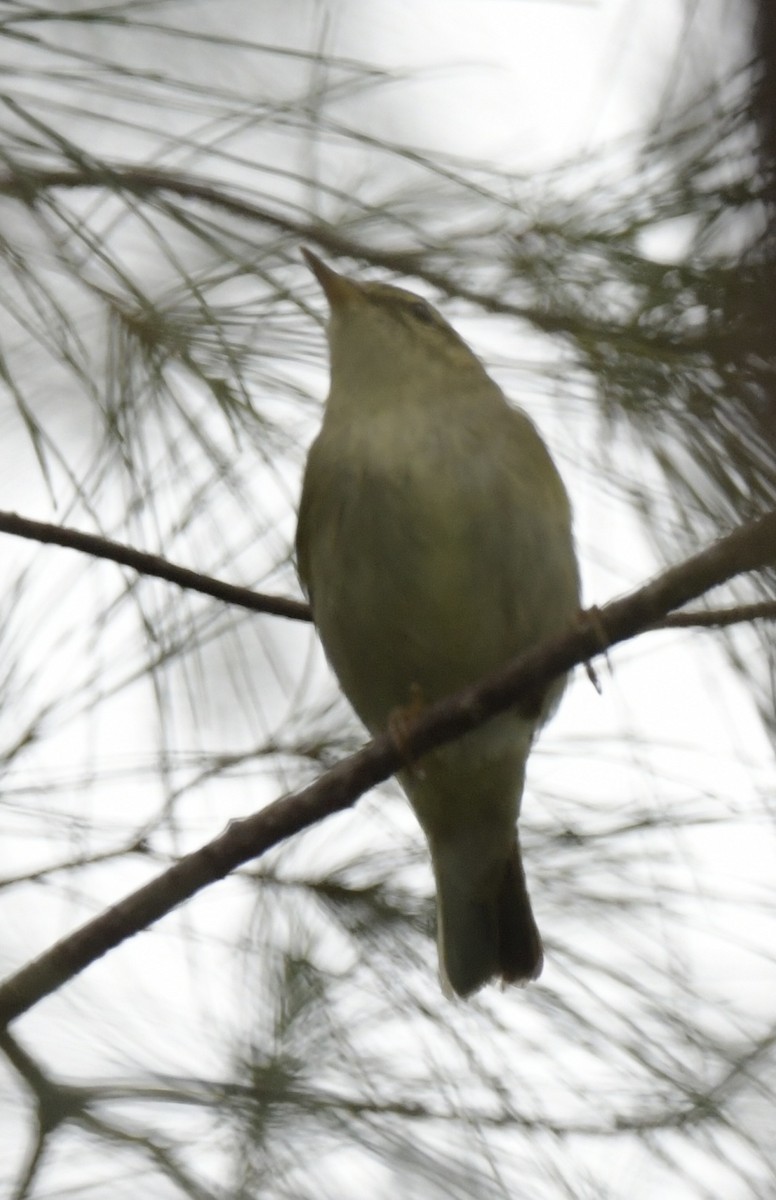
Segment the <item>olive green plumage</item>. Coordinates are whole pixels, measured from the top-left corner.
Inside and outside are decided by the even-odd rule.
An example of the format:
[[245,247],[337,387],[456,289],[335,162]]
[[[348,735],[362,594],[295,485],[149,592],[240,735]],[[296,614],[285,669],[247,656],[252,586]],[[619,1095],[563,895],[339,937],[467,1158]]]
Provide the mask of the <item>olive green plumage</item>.
[[[306,255],[330,302],[331,387],[320,434],[309,451],[296,534],[298,567],[326,653],[347,697],[367,727],[375,734],[415,695],[430,703],[471,682],[570,623],[578,607],[578,580],[566,491],[539,434],[526,415],[510,406],[475,355],[432,307],[406,290],[341,277],[310,254]],[[535,720],[510,712],[429,756],[399,777],[429,841],[437,886],[440,966],[444,984],[465,996],[495,976],[521,983],[540,974],[542,952],[525,885],[516,833],[525,764],[534,732],[556,706],[564,684],[554,685]]]

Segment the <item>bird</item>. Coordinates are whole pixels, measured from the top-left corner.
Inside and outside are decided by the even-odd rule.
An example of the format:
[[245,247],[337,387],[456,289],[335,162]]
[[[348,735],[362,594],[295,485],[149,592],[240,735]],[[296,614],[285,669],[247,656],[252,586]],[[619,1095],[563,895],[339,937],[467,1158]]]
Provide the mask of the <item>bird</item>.
[[[428,705],[467,685],[570,625],[579,611],[579,576],[568,494],[544,442],[528,415],[510,402],[465,341],[427,300],[403,288],[341,274],[306,247],[302,253],[327,299],[330,387],[320,431],[310,448],[303,477],[296,538],[297,568],[325,654],[347,699],[372,736],[388,730],[418,703]],[[437,896],[437,943],[442,989],[449,996],[467,997],[492,980],[523,985],[538,978],[543,966],[542,942],[531,907],[517,829],[527,760],[535,735],[557,707],[566,681],[553,681],[532,710],[512,708],[397,773],[429,845]]]

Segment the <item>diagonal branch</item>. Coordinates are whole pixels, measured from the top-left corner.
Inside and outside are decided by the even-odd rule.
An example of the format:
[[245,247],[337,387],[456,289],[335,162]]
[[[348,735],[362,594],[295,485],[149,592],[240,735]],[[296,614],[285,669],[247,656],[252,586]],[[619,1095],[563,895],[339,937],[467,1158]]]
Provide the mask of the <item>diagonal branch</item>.
[[654,629],[700,628],[709,629],[722,629],[737,624],[746,624],[763,620],[776,620],[776,600],[771,600],[737,605],[728,609],[685,610],[681,612],[672,613],[653,625]]
[[15,513],[0,510],[0,531],[31,540],[75,549],[95,557],[110,560],[129,567],[144,575],[163,579],[186,589],[193,590],[236,606],[291,619],[311,621],[310,607],[302,601],[255,592],[248,588],[230,584],[171,563],[162,557],[140,551],[121,543],[70,528],[24,518]]
[[[0,173],[0,194],[33,206],[51,191],[102,188],[150,202],[165,194],[213,207],[232,216],[277,230],[302,243],[312,241],[333,256],[347,257],[422,279],[444,295],[460,297],[487,311],[524,319],[545,332],[578,336],[581,318],[580,311],[551,312],[544,306],[520,304],[471,286],[428,264],[428,256],[413,248],[386,250],[369,247],[333,226],[313,220],[298,220],[287,211],[259,205],[253,198],[213,182],[185,173],[118,162],[85,160],[71,166],[43,168],[16,161],[11,172]],[[590,319],[587,326],[588,335],[622,344],[628,331],[616,322]],[[676,348],[693,343],[686,333],[682,343],[676,343]],[[647,337],[642,331],[641,342]]]
[[[234,606],[294,620],[312,621],[310,605],[297,599],[260,593],[246,587],[235,585],[175,564],[166,559],[105,538],[72,528],[34,520],[9,511],[0,511],[0,532],[46,544],[54,544],[129,567],[144,575],[165,580],[185,589],[212,597]],[[685,611],[664,616],[652,623],[652,629],[685,628],[718,629],[741,623],[776,619],[776,600],[744,604],[727,609]]]
[[532,650],[481,681],[428,708],[403,736],[401,752],[389,734],[382,735],[299,792],[277,800],[248,818],[230,823],[223,833],[44,952],[0,985],[0,1027],[8,1024],[124,940],[143,930],[200,890],[294,834],[332,814],[351,806],[359,796],[410,761],[484,723],[488,718],[515,705],[535,698],[552,680],[603,651],[649,628],[670,612],[741,573],[776,564],[776,511],[742,526],[693,557],[664,572],[640,588],[602,608],[584,613],[566,633]]

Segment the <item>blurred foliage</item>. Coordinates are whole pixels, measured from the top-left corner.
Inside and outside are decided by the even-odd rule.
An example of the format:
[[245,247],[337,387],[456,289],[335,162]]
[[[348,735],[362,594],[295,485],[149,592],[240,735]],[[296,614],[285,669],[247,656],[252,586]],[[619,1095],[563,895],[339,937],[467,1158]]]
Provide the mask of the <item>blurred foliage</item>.
[[[303,38],[295,6],[86,0],[50,8],[7,2],[0,16],[5,65],[0,93],[0,382],[3,388],[0,506],[82,527],[264,590],[295,591],[290,549],[301,460],[315,427],[325,365],[318,299],[297,252],[303,239],[365,272],[395,275],[441,299],[453,320],[474,325],[483,313],[514,350],[498,368],[535,398],[549,395],[562,419],[557,448],[567,464],[590,452],[579,474],[603,508],[625,508],[663,555],[675,560],[774,501],[773,227],[762,125],[753,120],[751,67],[663,112],[650,134],[536,176],[496,171],[374,134],[370,106],[405,79],[330,51],[325,7],[307,6]],[[22,1048],[6,1045],[4,1144],[27,1148],[0,1170],[12,1195],[252,1197],[443,1196],[761,1196],[773,1192],[773,895],[721,868],[730,847],[752,835],[771,846],[772,778],[752,769],[750,795],[720,759],[718,791],[706,792],[710,750],[674,745],[669,766],[656,767],[641,733],[567,735],[561,749],[540,762],[522,837],[554,972],[523,995],[486,994],[464,1007],[442,1001],[434,974],[428,869],[410,817],[390,787],[275,853],[100,964],[13,1027]],[[3,961],[9,970],[218,830],[224,820],[308,779],[360,743],[361,733],[333,693],[307,630],[243,614],[60,550],[7,543],[0,627],[0,792]],[[729,664],[775,734],[772,625],[726,634]],[[774,593],[766,575],[729,591],[741,599]]]

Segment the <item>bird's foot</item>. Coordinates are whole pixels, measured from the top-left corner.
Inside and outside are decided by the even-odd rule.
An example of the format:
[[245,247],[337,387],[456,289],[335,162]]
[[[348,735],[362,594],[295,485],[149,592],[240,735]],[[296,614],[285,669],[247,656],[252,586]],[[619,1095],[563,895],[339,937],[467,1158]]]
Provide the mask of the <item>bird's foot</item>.
[[405,769],[417,777],[422,777],[422,771],[416,762],[409,761],[407,743],[413,723],[422,715],[426,705],[421,686],[417,682],[410,685],[408,702],[393,709],[388,716],[387,730],[399,753],[405,761]]
[[[608,653],[611,642],[604,623],[600,608],[594,605],[585,610],[580,610],[577,620],[581,624],[585,624],[591,627],[597,636],[600,646],[600,651],[603,655],[608,669],[612,671]],[[598,693],[602,695],[602,687],[599,676],[592,664],[589,660],[585,665],[586,674]]]

